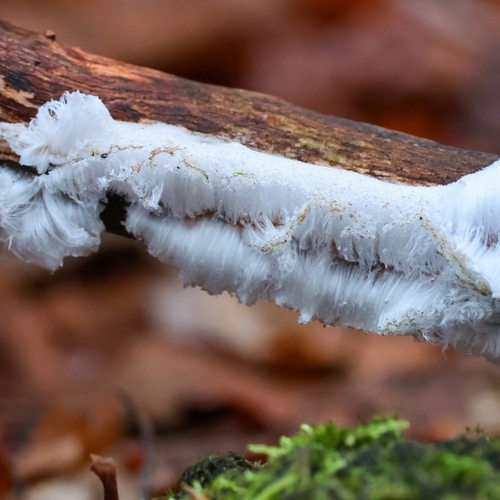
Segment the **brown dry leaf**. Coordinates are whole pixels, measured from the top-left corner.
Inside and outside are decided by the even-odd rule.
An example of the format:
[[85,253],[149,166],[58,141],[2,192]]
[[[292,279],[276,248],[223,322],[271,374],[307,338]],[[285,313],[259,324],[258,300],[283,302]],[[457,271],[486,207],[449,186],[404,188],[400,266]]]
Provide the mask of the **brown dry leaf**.
[[400,337],[390,336],[382,338],[364,334],[360,340],[356,358],[356,362],[352,363],[350,376],[355,380],[381,378],[389,376],[396,376],[400,373],[420,371],[425,372],[446,360],[441,348],[424,343],[418,343],[407,337]]
[[15,378],[20,378],[28,391],[37,396],[60,393],[65,387],[65,382],[61,377],[60,367],[63,363],[63,357],[50,345],[50,329],[44,319],[43,313],[37,303],[19,295],[0,301],[0,306],[2,310],[2,324],[0,330],[0,340],[7,358],[15,360],[15,367],[12,374]]
[[[240,86],[279,96],[296,104],[322,112],[368,122],[440,141],[466,145],[461,134],[466,127],[470,136],[477,133],[468,123],[471,114],[477,122],[488,114],[488,98],[495,107],[497,99],[480,88],[488,78],[491,86],[497,81],[500,10],[479,0],[460,0],[454,10],[438,1],[406,2],[390,0],[363,2],[360,8],[343,10],[340,14],[348,13],[338,25],[339,17],[330,18],[330,22],[319,23],[312,13],[323,14],[326,9],[321,0],[310,2],[297,0],[296,4],[304,4],[312,15],[300,17],[290,10],[277,29],[268,30],[254,41]],[[333,11],[345,2],[330,2]],[[474,100],[482,109],[470,109]]]
[[11,22],[43,33],[49,27],[55,33],[58,40],[65,44],[120,60],[155,67],[180,65],[187,60],[194,59],[209,46],[231,51],[231,42],[236,43],[241,39],[240,32],[258,31],[261,26],[272,21],[279,22],[279,18],[286,6],[283,0],[268,1],[264,0],[189,0],[149,0],[146,9],[142,2],[129,1],[125,3],[114,0],[73,0],[69,1],[47,0],[41,3],[30,0],[2,0],[2,17]]
[[11,464],[8,453],[5,447],[0,443],[0,497],[2,497],[8,493],[11,489],[13,485],[12,470]]
[[251,307],[239,303],[236,298],[226,293],[219,296],[212,296],[197,288],[183,288],[178,280],[163,278],[152,285],[148,293],[148,315],[156,327],[175,342],[227,352],[246,359],[270,364],[274,367],[289,370],[345,369],[355,355],[358,343],[350,341],[358,334],[353,329],[327,328],[317,321],[307,324],[299,324],[297,313],[270,302],[259,301]]
[[70,471],[86,462],[90,453],[103,451],[120,440],[124,423],[121,405],[117,399],[109,397],[95,401],[85,412],[80,409],[56,408],[46,414],[39,426],[31,443],[15,458],[14,467],[16,477],[25,480],[39,477],[43,477]]
[[186,408],[198,407],[207,409],[228,406],[243,412],[258,422],[268,424],[275,423],[286,418],[295,412],[297,403],[295,394],[284,386],[259,372],[258,367],[240,360],[208,351],[199,351],[188,346],[176,344],[161,338],[142,338],[132,342],[126,353],[118,360],[112,372],[108,376],[103,390],[107,391],[121,389],[131,396],[135,403],[156,421],[166,425],[178,422]]

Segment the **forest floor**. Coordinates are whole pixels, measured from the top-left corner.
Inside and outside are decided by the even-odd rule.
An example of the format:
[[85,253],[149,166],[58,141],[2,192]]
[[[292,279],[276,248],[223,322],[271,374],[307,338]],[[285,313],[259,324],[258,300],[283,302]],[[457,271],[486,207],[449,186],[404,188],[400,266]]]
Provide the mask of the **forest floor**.
[[[374,416],[397,413],[412,424],[407,435],[425,442],[448,438],[478,424],[491,435],[500,435],[500,368],[486,361],[398,337],[384,338],[347,329],[323,328],[321,324],[299,325],[295,313],[262,302],[249,309],[228,296],[211,297],[199,290],[182,288],[175,270],[155,262],[138,243],[108,237],[97,256],[68,262],[53,275],[6,256],[0,267],[0,496],[33,500],[67,498],[87,500],[101,497],[99,480],[89,472],[90,452],[114,457],[117,462],[121,500],[139,499],[140,474],[146,460],[152,462],[150,481],[156,494],[174,486],[185,468],[210,453],[245,452],[248,443],[275,444],[281,435],[297,433],[300,425],[332,421],[339,425],[354,425]],[[131,63],[146,65],[196,80],[266,92],[318,111],[396,129],[463,148],[500,153],[500,7],[485,0],[460,0],[450,5],[434,0],[411,3],[397,0],[189,0],[148,0],[146,10],[143,2],[2,0],[0,18],[37,31],[53,30],[60,42]]]

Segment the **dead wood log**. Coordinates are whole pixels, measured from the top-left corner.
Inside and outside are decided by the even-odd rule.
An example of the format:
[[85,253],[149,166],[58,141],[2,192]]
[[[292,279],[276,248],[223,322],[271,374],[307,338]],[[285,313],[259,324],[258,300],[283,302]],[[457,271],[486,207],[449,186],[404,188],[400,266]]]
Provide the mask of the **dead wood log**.
[[[147,245],[149,252],[163,261],[178,266],[185,284],[198,285],[214,295],[228,290],[249,306],[259,299],[274,300],[299,312],[302,322],[318,319],[329,325],[350,326],[382,334],[406,334],[499,361],[500,289],[500,205],[497,191],[500,175],[498,155],[461,150],[385,129],[315,113],[262,94],[201,84],[148,69],[124,64],[58,44],[51,32],[41,36],[0,22],[0,134],[0,157],[4,167],[0,173],[0,241],[21,258],[55,270],[67,255],[84,256],[98,248],[102,230],[124,234],[124,228]],[[37,120],[28,129],[24,124],[37,114]],[[80,90],[53,102],[65,92]]]
[[[374,126],[325,115],[297,107],[277,98],[253,92],[198,83],[146,68],[134,66],[84,52],[80,49],[61,45],[56,41],[53,33],[37,34],[0,21],[0,121],[15,122],[29,122],[41,104],[58,97],[64,92],[77,90],[99,96],[116,119],[127,121],[152,120],[183,126],[192,131],[234,139],[252,148],[314,164],[334,166],[383,179],[408,184],[426,185],[447,184],[493,163],[500,156],[454,148],[423,139]],[[1,157],[15,160],[5,144],[0,146]]]

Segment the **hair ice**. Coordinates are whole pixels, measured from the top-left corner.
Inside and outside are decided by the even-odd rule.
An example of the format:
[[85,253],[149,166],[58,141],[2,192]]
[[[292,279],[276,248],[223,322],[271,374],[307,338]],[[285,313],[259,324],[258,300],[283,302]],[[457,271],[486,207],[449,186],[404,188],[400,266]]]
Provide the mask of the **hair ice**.
[[124,195],[129,203],[125,229],[144,241],[153,255],[178,267],[184,281],[216,294],[226,290],[236,295],[248,305],[260,299],[273,300],[299,312],[301,321],[320,320],[329,325],[346,325],[381,334],[411,334],[418,338],[494,359],[500,359],[500,238],[499,162],[447,186],[419,187],[391,183],[341,169],[314,165],[250,149],[239,143],[194,133],[181,127],[161,123],[143,124],[114,121],[99,98],[75,92],[43,105],[30,125],[0,123],[0,135],[20,157],[20,163],[34,168],[39,175],[16,172],[5,167],[0,170],[0,241],[18,256],[51,269],[60,266],[65,256],[86,254],[97,249],[104,226],[99,217],[109,193]]

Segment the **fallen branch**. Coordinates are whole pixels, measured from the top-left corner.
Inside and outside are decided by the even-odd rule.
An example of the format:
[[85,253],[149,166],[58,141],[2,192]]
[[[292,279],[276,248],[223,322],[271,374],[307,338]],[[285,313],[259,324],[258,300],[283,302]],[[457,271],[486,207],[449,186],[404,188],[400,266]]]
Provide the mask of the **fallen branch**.
[[2,24],[0,32],[0,66],[1,152],[4,167],[0,173],[0,237],[15,254],[49,268],[58,267],[66,255],[85,255],[97,249],[102,231],[126,232],[144,241],[153,255],[180,268],[184,282],[199,285],[211,293],[232,292],[249,305],[262,298],[299,311],[302,322],[317,319],[332,325],[347,325],[382,334],[406,334],[495,359],[500,355],[497,333],[500,322],[500,268],[497,264],[500,211],[496,189],[500,174],[495,155],[460,150],[380,128],[316,114],[260,94],[199,84],[149,70],[122,64],[59,45],[54,40]]
[[[115,119],[127,121],[153,120],[185,127],[191,131],[236,140],[251,148],[313,164],[333,166],[380,178],[409,184],[426,185],[446,184],[493,163],[500,156],[457,149],[423,139],[365,124],[323,115],[297,107],[277,98],[252,92],[197,83],[153,70],[122,63],[59,44],[52,33],[36,34],[0,21],[0,120],[8,122],[27,122],[34,117],[39,106],[52,99],[59,98],[63,92],[76,90],[99,96]],[[16,159],[4,145],[0,150],[4,158]]]

